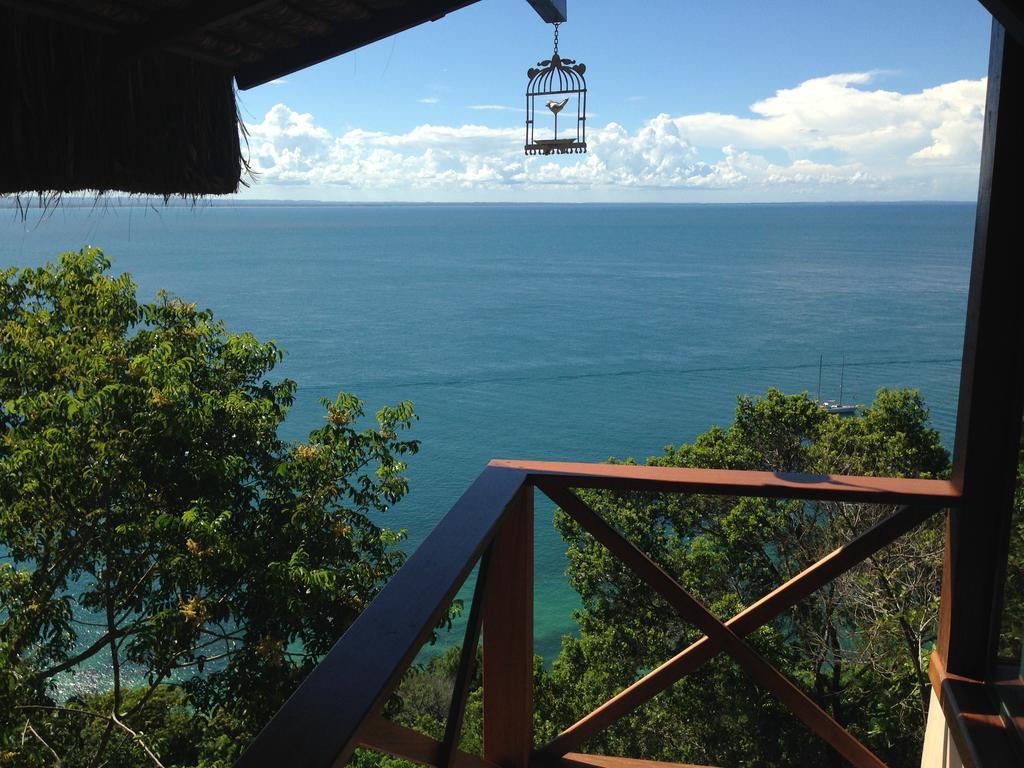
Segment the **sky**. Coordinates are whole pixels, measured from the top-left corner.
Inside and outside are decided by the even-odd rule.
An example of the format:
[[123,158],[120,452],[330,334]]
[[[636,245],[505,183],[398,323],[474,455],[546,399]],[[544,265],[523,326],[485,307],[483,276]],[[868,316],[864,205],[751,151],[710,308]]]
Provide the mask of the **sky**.
[[552,55],[552,27],[541,20],[525,0],[482,0],[443,18],[239,94],[254,177],[241,197],[292,200],[415,202],[726,202],[972,200],[976,198],[991,18],[977,0],[775,0],[568,0],[568,21],[560,29],[560,54],[585,63],[588,92],[587,154],[525,157],[523,149],[527,69]]

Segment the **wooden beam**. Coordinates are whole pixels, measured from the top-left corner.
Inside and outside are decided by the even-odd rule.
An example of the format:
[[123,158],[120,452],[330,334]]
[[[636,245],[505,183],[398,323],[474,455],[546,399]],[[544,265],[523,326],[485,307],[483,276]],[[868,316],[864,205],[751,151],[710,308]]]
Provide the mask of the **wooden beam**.
[[140,55],[152,50],[161,48],[180,39],[213,26],[232,21],[272,4],[277,0],[194,0],[183,6],[172,6],[154,11],[147,23],[127,29],[107,42],[108,49],[117,55],[126,58]]
[[528,768],[532,746],[533,704],[533,530],[534,526],[533,487],[524,486],[509,505],[505,519],[492,547],[483,611],[483,746],[485,759],[506,768]]
[[799,688],[764,659],[741,638],[684,589],[665,571],[634,545],[624,538],[571,491],[542,485],[542,489],[570,516],[645,582],[683,617],[711,638],[758,684],[770,692],[813,731],[856,768],[885,768],[885,764],[848,732]]
[[1024,408],[1024,302],[1022,298],[1020,183],[1024,169],[1024,48],[1007,35],[998,22],[993,23],[976,228],[969,293],[952,478],[963,494],[963,504],[948,519],[938,651],[948,672],[983,680],[992,664],[998,639],[1009,534]]
[[980,0],[981,3],[1018,43],[1024,45],[1024,2],[1020,0]]
[[482,610],[485,600],[491,548],[484,552],[480,562],[455,680],[438,764],[440,768],[451,768],[454,764],[453,759],[458,752],[466,703],[477,657],[482,620]]
[[[360,729],[358,740],[360,746],[408,760],[422,765],[435,766],[442,766],[442,744],[425,735],[387,720],[379,715],[368,719]],[[456,768],[499,768],[493,764],[473,755],[457,750],[452,756],[452,765]]]
[[948,673],[943,666],[941,658],[937,653],[932,653],[929,666],[929,677],[942,709],[943,714],[959,755],[966,768],[989,768],[993,766],[1021,765],[1021,756],[1001,713],[998,698],[993,694],[990,684],[985,681]]
[[235,74],[237,84],[240,89],[245,90],[364,46],[429,21],[437,21],[448,13],[472,4],[478,0],[416,0],[405,5],[376,13],[365,21],[352,23],[336,28],[332,34],[307,41],[297,48],[268,54],[264,61],[241,67]]
[[[65,6],[54,6],[42,0],[0,0],[0,5],[82,29],[98,33],[104,36],[104,45],[112,49],[111,40],[118,36],[125,36],[125,24],[117,24],[104,17],[94,16],[80,12],[76,12]],[[234,66],[234,62],[220,56],[191,47],[184,47],[168,44],[165,48],[167,52],[176,54],[184,57],[229,69]]]
[[325,768],[346,762],[353,751],[361,724],[369,717],[379,713],[387,696],[393,691],[499,527],[508,506],[523,485],[524,473],[487,467],[421,545],[298,688],[235,763],[236,768]]
[[673,763],[612,756],[582,754],[577,753],[566,754],[558,763],[552,764],[564,768],[707,768],[689,764]]
[[559,23],[567,21],[567,0],[527,0],[545,23]]
[[29,14],[88,30],[105,34],[111,34],[118,31],[119,26],[104,17],[74,10],[74,8],[61,3],[55,4],[50,0],[0,0],[0,5]]
[[957,506],[960,500],[959,490],[949,481],[904,478],[866,477],[646,466],[611,464],[494,460],[488,466],[514,469],[526,472],[530,482],[569,488],[602,488],[612,490],[640,490],[660,492],[822,500],[879,503]]
[[[751,633],[821,587],[849,570],[912,529],[936,512],[937,508],[903,507],[843,546],[835,550],[728,621],[725,625],[741,637]],[[722,648],[718,642],[706,635],[561,733],[539,752],[544,755],[555,757],[576,749],[620,718],[637,708],[714,657]]]

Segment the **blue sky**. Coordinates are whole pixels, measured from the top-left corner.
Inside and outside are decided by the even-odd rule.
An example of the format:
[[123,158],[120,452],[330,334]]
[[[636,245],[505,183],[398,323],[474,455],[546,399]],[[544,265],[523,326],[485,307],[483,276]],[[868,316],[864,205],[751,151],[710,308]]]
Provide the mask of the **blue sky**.
[[484,0],[446,17],[240,95],[258,181],[245,194],[251,197],[341,200],[575,200],[695,202],[872,199],[974,199],[990,18],[976,0],[859,3],[656,0],[568,0],[570,21],[561,28],[561,52],[588,64],[591,153],[560,158],[523,158],[521,128],[527,68],[551,53],[551,30],[524,0]]

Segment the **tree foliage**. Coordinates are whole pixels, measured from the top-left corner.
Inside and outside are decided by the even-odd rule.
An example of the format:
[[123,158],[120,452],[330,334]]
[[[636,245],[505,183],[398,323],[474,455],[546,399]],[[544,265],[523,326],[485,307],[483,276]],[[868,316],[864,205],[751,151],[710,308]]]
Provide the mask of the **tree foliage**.
[[[140,303],[129,275],[109,275],[109,262],[99,250],[85,249],[44,267],[0,272],[0,709],[0,764],[49,765],[66,732],[84,729],[96,737],[78,750],[82,765],[137,765],[159,759],[160,746],[135,733],[159,701],[177,703],[177,710],[223,725],[224,749],[205,761],[211,765],[229,762],[400,566],[399,534],[380,529],[373,520],[407,493],[404,457],[417,451],[418,443],[399,437],[415,418],[410,402],[379,410],[375,426],[362,426],[363,404],[350,393],[325,402],[325,423],[300,444],[285,443],[277,433],[297,390],[293,381],[267,379],[283,355],[276,345],[231,332],[210,312],[163,293],[153,303]],[[109,696],[65,700],[68,678],[101,669],[109,675]]]
[[[755,648],[812,695],[832,715],[894,765],[909,765],[918,759],[928,691],[925,657],[935,636],[942,540],[940,519],[935,519],[749,636]],[[586,492],[586,501],[725,621],[892,511],[893,507],[724,497]],[[788,396],[772,389],[763,397],[739,399],[735,421],[728,429],[715,428],[648,461],[650,465],[866,475],[937,477],[946,472],[948,459],[917,392],[882,390],[862,416],[846,419],[825,413],[805,395]],[[595,751],[703,764],[764,765],[840,765],[839,759],[726,658],[717,658],[620,722],[589,745]],[[550,716],[557,729],[566,726],[701,636],[567,516],[559,512],[555,523],[569,545],[569,579],[582,598],[579,638],[567,638],[551,674],[560,695]]]
[[1011,519],[1009,534],[1009,547],[1006,580],[1004,590],[1003,610],[999,651],[1000,656],[1018,663],[1024,670],[1024,444],[1019,456],[1013,515]]

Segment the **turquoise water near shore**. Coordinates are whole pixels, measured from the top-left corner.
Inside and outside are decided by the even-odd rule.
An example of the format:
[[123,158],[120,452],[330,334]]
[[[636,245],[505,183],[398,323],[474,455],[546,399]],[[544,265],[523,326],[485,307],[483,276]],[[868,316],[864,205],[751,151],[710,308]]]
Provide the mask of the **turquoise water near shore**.
[[[323,421],[318,399],[344,389],[359,394],[371,412],[382,404],[410,398],[421,419],[413,431],[423,449],[410,463],[411,494],[378,523],[409,530],[409,548],[415,548],[491,457],[599,461],[611,456],[643,458],[732,419],[736,396],[776,387],[789,392],[816,391],[819,355],[824,355],[823,397],[836,398],[845,354],[845,399],[868,403],[878,387],[919,387],[930,406],[934,425],[952,443],[974,214],[972,203],[675,206],[555,205],[483,206],[299,206],[58,209],[44,216],[0,211],[0,265],[38,265],[62,251],[97,244],[113,258],[115,270],[131,272],[146,299],[162,288],[215,310],[232,328],[276,340],[289,352],[278,372],[299,382],[297,401],[284,430],[296,438]],[[564,578],[564,547],[550,525],[550,506],[537,504],[536,650],[552,658],[563,634],[572,632],[575,596]]]

